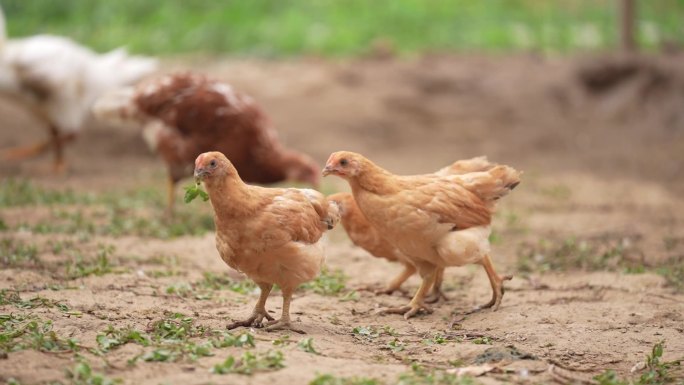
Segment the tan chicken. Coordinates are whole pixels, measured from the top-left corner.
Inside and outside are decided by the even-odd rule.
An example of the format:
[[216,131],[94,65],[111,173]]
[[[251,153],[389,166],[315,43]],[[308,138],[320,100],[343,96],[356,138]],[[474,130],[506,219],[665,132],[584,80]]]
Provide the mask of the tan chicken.
[[373,256],[385,259],[392,262],[399,262],[404,266],[404,270],[396,277],[392,280],[386,288],[375,292],[378,294],[391,294],[400,289],[401,285],[411,276],[415,273],[416,270],[409,258],[382,236],[380,232],[370,224],[358,207],[351,193],[342,192],[328,196],[328,200],[337,202],[340,208],[341,218],[341,222],[346,232],[353,243],[369,252]]
[[[341,221],[344,228],[353,243],[369,252],[373,256],[402,264],[404,268],[400,274],[390,281],[386,288],[375,292],[378,294],[391,294],[399,289],[405,281],[417,271],[409,258],[382,236],[380,232],[371,225],[360,210],[351,193],[336,193],[327,198],[338,203],[342,216]],[[439,170],[434,174],[443,175],[451,175],[490,170],[494,165],[483,156],[457,161],[450,165]],[[430,303],[436,302],[441,298],[446,298],[441,289],[443,278],[444,268],[439,268],[431,294],[426,297],[425,302]]]
[[476,172],[463,175],[441,175],[433,174],[410,176],[398,176],[386,171],[359,154],[350,152],[336,152],[331,155],[323,171],[323,175],[334,174],[346,179],[350,184],[354,198],[365,217],[390,242],[409,258],[420,274],[423,281],[408,306],[384,309],[384,313],[401,313],[407,319],[422,310],[432,312],[425,302],[425,296],[438,277],[440,269],[474,263],[481,264],[487,273],[493,290],[492,300],[482,307],[498,309],[504,292],[503,281],[511,277],[498,275],[491,262],[489,241],[491,217],[497,200],[504,196],[519,183],[519,172],[507,166],[496,166],[484,172]]
[[172,211],[175,187],[178,181],[192,174],[193,161],[201,153],[209,151],[220,151],[230,158],[244,180],[249,183],[269,184],[288,180],[302,182],[317,187],[320,178],[319,167],[313,159],[304,154],[287,148],[282,145],[271,122],[256,102],[250,97],[235,90],[228,84],[191,73],[175,73],[157,78],[133,88],[124,88],[100,98],[94,107],[95,116],[104,122],[134,125],[142,129],[144,137],[151,149],[159,153],[167,165],[169,181],[168,193],[169,211]]
[[[251,327],[261,327],[265,317],[269,322],[268,330],[288,329],[300,333],[305,333],[292,325],[289,312],[292,295],[297,286],[313,279],[318,275],[324,260],[322,237],[326,231],[333,228],[339,221],[339,208],[334,202],[330,202],[320,193],[311,189],[279,188],[267,188],[245,184],[231,162],[221,152],[207,152],[199,155],[195,162],[194,176],[203,182],[213,207],[216,230],[216,245],[222,259],[231,267],[244,273],[260,287],[261,291],[259,299],[251,315],[247,319],[228,325],[229,330],[240,326]],[[278,285],[282,291],[283,299],[282,317],[275,322],[265,309],[266,301],[274,284]]]

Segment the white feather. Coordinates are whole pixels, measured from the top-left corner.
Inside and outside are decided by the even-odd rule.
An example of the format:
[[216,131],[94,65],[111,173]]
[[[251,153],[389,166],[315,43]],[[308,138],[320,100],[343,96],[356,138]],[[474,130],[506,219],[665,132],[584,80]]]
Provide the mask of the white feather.
[[449,232],[437,241],[436,250],[438,254],[444,261],[444,266],[463,266],[461,265],[476,263],[483,259],[485,255],[489,254],[490,250],[489,236],[491,232],[490,226],[480,226],[457,231],[453,231]]
[[[124,49],[118,49],[105,54],[98,54],[64,37],[48,35],[39,35],[20,39],[5,40],[4,46],[0,46],[0,93],[31,104],[29,108],[40,110],[60,132],[77,132],[81,130],[95,100],[107,91],[132,84],[155,71],[157,67],[157,61],[150,58],[129,56]],[[46,95],[36,95],[28,85],[38,86]]]

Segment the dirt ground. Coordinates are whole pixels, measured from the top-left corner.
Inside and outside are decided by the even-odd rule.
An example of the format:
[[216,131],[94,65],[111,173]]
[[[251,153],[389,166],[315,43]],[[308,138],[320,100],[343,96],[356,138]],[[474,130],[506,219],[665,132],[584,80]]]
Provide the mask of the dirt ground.
[[[100,356],[88,351],[109,326],[150,332],[157,321],[177,312],[193,318],[195,324],[216,331],[249,313],[259,294],[254,289],[241,293],[225,289],[197,292],[204,272],[241,279],[220,260],[210,233],[165,239],[132,233],[121,235],[34,231],[37,224],[58,222],[60,213],[98,210],[99,205],[9,205],[1,208],[0,217],[8,228],[0,233],[3,242],[34,244],[40,264],[11,265],[3,259],[0,288],[19,295],[21,300],[0,302],[0,314],[18,314],[52,321],[55,335],[79,340],[81,359],[70,351],[18,350],[0,358],[0,381],[14,378],[22,384],[69,382],[64,372],[85,358],[95,371],[128,384],[307,384],[318,375],[376,378],[380,383],[432,383],[412,372],[412,361],[432,371],[475,366],[485,372],[474,380],[483,384],[581,382],[612,368],[623,378],[642,374],[638,366],[657,342],[665,341],[664,361],[684,358],[684,294],[662,272],[672,271],[684,260],[684,90],[684,57],[634,58],[595,57],[545,58],[534,55],[506,56],[429,56],[414,58],[369,58],[346,61],[307,59],[276,61],[203,58],[165,60],[164,70],[188,68],[223,78],[262,102],[288,145],[310,153],[321,165],[333,150],[357,150],[394,173],[426,173],[458,159],[481,155],[524,171],[522,184],[501,202],[495,221],[494,259],[499,272],[513,274],[499,312],[469,310],[489,300],[490,290],[484,271],[476,266],[447,269],[445,281],[447,300],[438,302],[433,313],[405,321],[401,316],[376,314],[377,308],[404,304],[409,298],[400,294],[379,296],[360,289],[367,285],[381,286],[401,269],[352,246],[341,227],[331,233],[326,261],[331,271],[341,270],[348,279],[340,294],[322,295],[307,287],[298,291],[291,310],[307,336],[255,329],[256,347],[213,348],[209,357],[182,356],[175,362],[128,361],[153,349],[131,342]],[[164,194],[164,165],[147,150],[137,131],[93,126],[68,151],[70,170],[66,176],[51,175],[48,157],[0,166],[1,183],[27,179],[42,188],[96,193],[122,192],[145,186]],[[45,135],[45,129],[13,103],[0,104],[0,148],[26,143]],[[230,355],[282,350],[285,368],[251,374],[211,374],[210,369]],[[106,274],[74,278],[61,275],[71,247],[91,256],[104,245],[114,245],[110,257],[117,267]],[[70,311],[48,305],[29,308],[18,303],[38,296],[67,305]],[[325,178],[324,192],[348,189],[342,180]],[[274,292],[266,307],[276,315],[280,313],[280,293]],[[297,342],[311,336],[317,354],[304,351]],[[140,208],[132,214],[162,216],[160,207]],[[410,293],[419,286],[415,276],[405,284]],[[208,341],[208,337],[197,335],[191,341]],[[672,371],[681,384],[684,373]],[[192,203],[206,211],[209,204]]]

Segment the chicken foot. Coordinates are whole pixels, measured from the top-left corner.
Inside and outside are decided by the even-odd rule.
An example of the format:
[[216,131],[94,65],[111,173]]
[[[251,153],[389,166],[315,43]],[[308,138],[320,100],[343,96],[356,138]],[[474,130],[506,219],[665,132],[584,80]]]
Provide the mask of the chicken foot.
[[267,327],[264,330],[268,331],[289,330],[301,334],[307,334],[304,330],[296,328],[292,325],[290,317],[290,305],[293,293],[293,289],[289,289],[281,288],[283,295],[283,305],[281,318],[277,320],[270,320]]
[[47,151],[52,146],[55,156],[53,168],[55,172],[59,174],[63,174],[66,168],[64,159],[63,148],[66,143],[71,141],[75,138],[75,134],[71,133],[67,134],[60,134],[56,127],[50,125],[50,138],[46,140],[31,145],[14,147],[4,150],[0,159],[8,161],[18,161],[39,156]]
[[75,133],[64,134],[60,134],[56,127],[52,126],[50,127],[51,139],[51,143],[53,147],[55,157],[53,165],[54,171],[58,174],[63,174],[66,169],[66,164],[64,158],[64,145],[69,142],[75,139],[76,135]]
[[173,176],[169,173],[167,180],[167,201],[166,216],[169,218],[173,218],[174,214],[175,198],[175,191],[177,182]]
[[481,263],[487,273],[492,289],[492,299],[487,304],[477,307],[476,310],[479,310],[488,308],[492,308],[492,311],[497,311],[501,303],[505,291],[503,286],[504,281],[513,279],[511,275],[499,276],[495,270],[489,255],[485,255]]
[[448,301],[449,298],[445,295],[441,288],[443,283],[444,272],[444,268],[439,268],[436,273],[436,277],[430,293],[425,299],[425,302],[431,304],[438,302],[441,299]]
[[433,312],[432,308],[425,304],[425,297],[426,293],[433,285],[437,276],[437,272],[433,267],[427,271],[421,271],[421,275],[423,279],[421,285],[408,305],[399,307],[388,308],[380,310],[378,314],[403,314],[405,319],[408,319],[417,314],[421,310],[429,313]]
[[51,144],[51,140],[48,140],[37,143],[31,145],[14,147],[3,150],[2,159],[8,161],[14,161],[23,160],[29,158],[35,157],[45,152],[49,148]]
[[251,315],[246,319],[242,321],[237,321],[230,324],[226,327],[229,330],[239,327],[264,327],[263,319],[265,318],[269,321],[274,321],[273,317],[269,315],[265,308],[266,301],[274,285],[262,283],[258,284],[260,288],[260,296]]

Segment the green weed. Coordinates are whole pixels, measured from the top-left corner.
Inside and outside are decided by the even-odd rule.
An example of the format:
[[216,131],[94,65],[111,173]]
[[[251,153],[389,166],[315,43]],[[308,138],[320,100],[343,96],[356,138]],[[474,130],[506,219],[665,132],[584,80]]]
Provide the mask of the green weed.
[[81,347],[75,339],[66,339],[59,336],[52,330],[53,326],[51,321],[44,321],[37,319],[28,318],[24,316],[12,314],[0,314],[0,351],[4,354],[15,351],[27,349],[32,349],[40,351],[55,352],[77,352]]
[[313,338],[311,337],[307,337],[309,338],[305,338],[301,339],[298,343],[298,347],[303,351],[314,354],[319,355],[320,355],[320,353],[316,351],[315,347],[313,345]]
[[40,261],[38,257],[38,247],[34,244],[28,244],[22,241],[9,238],[0,240],[0,266],[9,267],[31,265],[38,265]]
[[[11,181],[0,184],[0,206],[16,206],[34,204],[80,204],[79,208],[65,207],[55,208],[48,220],[33,224],[20,224],[19,228],[42,234],[59,233],[76,234],[82,237],[97,235],[119,236],[133,235],[166,239],[186,235],[201,235],[213,229],[214,222],[209,208],[199,210],[179,207],[173,220],[169,220],[161,215],[165,204],[157,188],[139,188],[134,190],[120,191],[86,195],[34,187],[29,181]],[[21,199],[14,196],[23,196]]]
[[[179,313],[170,313],[163,318],[152,323],[148,332],[148,336],[150,343],[154,348],[141,355],[140,358],[145,361],[156,361],[161,362],[172,361],[176,361],[182,358],[186,358],[193,361],[200,357],[211,356],[214,345],[212,341],[196,342],[191,339],[204,336],[208,331],[203,326],[195,325],[194,319]],[[132,360],[135,361],[138,357]]]
[[26,180],[7,179],[0,182],[0,207],[11,207],[16,206],[39,205],[76,204],[87,204],[94,201],[94,196],[87,194],[76,193],[70,190],[54,190],[42,188],[35,185],[31,182]]
[[199,182],[192,185],[184,187],[185,192],[184,197],[184,201],[186,204],[192,202],[195,198],[199,197],[205,202],[209,200],[209,196],[207,192],[203,190]]
[[681,258],[673,258],[662,266],[656,269],[657,273],[664,277],[668,285],[673,288],[678,292],[684,292],[684,258],[680,257]]
[[230,356],[223,362],[214,366],[211,370],[212,373],[219,374],[223,374],[234,373],[248,375],[258,372],[278,370],[285,367],[284,362],[284,356],[282,352],[269,350],[267,353],[254,353],[250,351],[245,351],[240,358],[235,358],[234,356]]
[[194,288],[189,284],[185,282],[176,282],[166,287],[165,290],[166,294],[175,295],[185,298],[195,294]]
[[413,363],[411,366],[411,371],[400,375],[397,385],[473,385],[477,383],[470,377],[465,376],[459,377],[441,370],[429,369],[424,367],[417,363]]
[[189,338],[202,336],[207,331],[204,327],[195,325],[193,318],[184,315],[180,313],[169,313],[166,317],[156,321],[151,326],[151,331],[154,341],[160,342],[171,341],[187,341]]
[[280,337],[279,337],[272,341],[272,344],[275,346],[284,346],[290,343],[292,343],[295,341],[290,340],[290,336],[288,335],[284,335]]
[[256,346],[254,336],[250,333],[244,332],[236,336],[230,333],[223,331],[218,331],[214,333],[218,335],[211,340],[213,346],[217,348],[234,347],[252,347],[252,348]]
[[662,385],[675,383],[678,378],[682,379],[671,371],[675,368],[679,368],[684,359],[667,362],[662,362],[662,357],[664,349],[664,340],[655,344],[652,349],[651,354],[647,355],[645,362],[645,372],[639,378],[630,380],[619,378],[615,371],[608,370],[594,377],[594,380],[600,385]]
[[436,334],[430,339],[424,339],[421,343],[428,345],[442,345],[447,343],[448,339],[444,336],[440,334]]
[[368,340],[372,340],[380,336],[380,332],[375,328],[371,326],[358,326],[351,329],[354,336],[360,339]]
[[485,345],[491,345],[492,343],[492,342],[491,338],[487,337],[479,337],[472,340],[473,345],[474,344]]
[[183,341],[185,342],[167,343],[162,347],[154,349],[143,354],[141,358],[145,361],[161,362],[172,361],[176,361],[181,358],[185,357],[192,361],[194,361],[201,357],[213,356],[212,349],[213,345],[209,342],[195,343],[196,342]]
[[402,351],[406,348],[406,344],[398,339],[399,338],[395,338],[387,344],[387,347],[394,352],[397,352]]
[[345,289],[345,285],[347,278],[343,271],[339,269],[332,271],[326,267],[324,267],[321,272],[313,281],[303,284],[302,287],[308,290],[311,290],[318,294],[331,296],[333,295],[337,295]]
[[84,361],[80,361],[71,369],[67,369],[67,376],[71,381],[71,385],[112,385],[124,382],[120,379],[111,379],[102,374],[93,371],[88,362]]
[[308,385],[380,385],[382,384],[379,380],[371,378],[361,377],[337,377],[330,374],[318,374]]
[[144,346],[150,346],[150,339],[145,333],[131,328],[121,329],[117,329],[110,325],[103,333],[97,335],[96,341],[101,351],[106,352],[128,343],[135,343]]
[[359,301],[360,297],[358,292],[354,290],[352,290],[343,295],[339,300],[342,302],[347,302],[352,301],[350,302],[355,302]]
[[246,294],[254,292],[257,287],[255,283],[247,279],[238,281],[232,279],[226,275],[219,275],[209,272],[203,272],[203,279],[197,283],[198,286],[213,290],[228,290],[242,294]]
[[523,272],[556,270],[563,271],[575,269],[594,270],[600,270],[637,269],[644,264],[634,256],[641,254],[639,250],[630,245],[622,239],[603,239],[581,240],[573,238],[568,238],[560,242],[545,240],[540,240],[536,244],[528,243],[521,244],[518,249],[518,269]]
[[60,301],[54,300],[39,296],[36,296],[26,300],[23,300],[18,293],[7,289],[2,289],[0,292],[0,305],[7,305],[11,304],[20,309],[33,309],[42,307],[47,308],[56,308],[62,312],[69,315],[80,316],[82,312],[71,310],[68,305]]
[[98,249],[94,260],[87,260],[78,252],[75,257],[66,264],[66,277],[69,279],[83,278],[91,275],[100,276],[114,272],[114,268],[110,259],[115,250],[114,246],[110,245],[100,245]]

